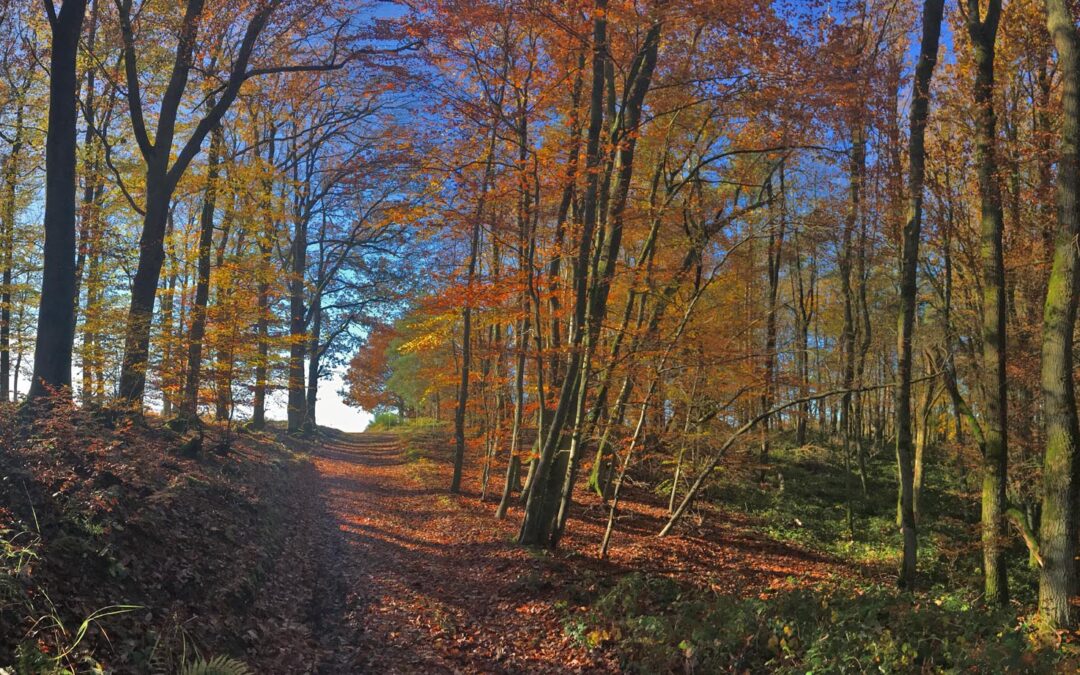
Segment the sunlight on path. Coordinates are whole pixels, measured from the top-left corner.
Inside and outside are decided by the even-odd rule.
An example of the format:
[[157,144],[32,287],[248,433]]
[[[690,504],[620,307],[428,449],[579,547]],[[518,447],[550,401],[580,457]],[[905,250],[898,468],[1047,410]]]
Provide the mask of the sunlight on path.
[[540,563],[512,543],[512,525],[482,516],[461,498],[454,498],[425,486],[416,479],[417,463],[408,463],[394,435],[361,434],[328,441],[315,458],[326,504],[344,536],[347,561],[342,561],[353,608],[348,615],[364,632],[356,666],[371,672],[431,673],[474,672],[610,672],[612,666],[568,642],[554,609],[550,589],[533,590],[522,585],[522,578],[533,578]]

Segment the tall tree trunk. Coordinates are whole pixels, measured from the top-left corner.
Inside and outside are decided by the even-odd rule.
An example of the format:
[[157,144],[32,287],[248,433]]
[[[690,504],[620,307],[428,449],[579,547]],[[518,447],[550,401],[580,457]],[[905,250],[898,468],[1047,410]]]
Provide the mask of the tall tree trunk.
[[307,346],[305,302],[305,278],[307,266],[307,218],[299,214],[295,224],[291,258],[291,271],[289,283],[290,331],[290,354],[288,368],[288,382],[287,427],[289,432],[301,431],[306,420],[307,412],[304,369]]
[[[269,273],[271,248],[269,243],[277,228],[272,216],[273,194],[273,181],[270,176],[263,180],[262,195],[264,217],[267,225],[259,242],[261,268],[256,290],[258,313],[256,325],[257,354],[254,373],[253,406],[251,425],[256,430],[265,428],[265,412],[269,371],[269,353],[270,287],[267,277]],[[267,165],[274,166],[276,126],[270,124],[267,140]]]
[[988,603],[1003,605],[1008,601],[1006,568],[1003,558],[1004,551],[1007,466],[1006,296],[1002,241],[1004,226],[996,153],[996,117],[993,104],[995,45],[1001,10],[1000,0],[990,0],[985,19],[981,19],[980,0],[968,0],[967,28],[974,50],[976,72],[973,95],[976,108],[976,158],[981,209],[981,250],[983,287],[983,384],[985,416],[983,426],[982,536],[985,583],[985,598]]
[[[556,480],[546,486],[549,493],[545,502],[553,510],[540,518],[545,543],[551,547],[557,546],[569,515],[581,452],[586,418],[586,397],[592,360],[605,316],[611,285],[620,254],[625,212],[633,172],[636,146],[645,99],[651,85],[661,38],[662,23],[658,18],[652,24],[630,67],[628,92],[618,118],[617,150],[613,155],[614,180],[606,206],[606,217],[603,231],[598,231],[597,247],[592,257],[592,286],[588,289],[588,280],[582,275],[581,299],[586,305],[581,324],[584,335],[584,349],[575,367],[572,360],[567,372],[574,375],[576,387],[567,392],[566,399],[560,398],[560,409],[565,405],[567,414],[559,425],[559,409],[554,415],[552,431],[545,442],[551,443],[554,435],[560,435],[573,410],[573,432],[564,465],[555,474]],[[587,242],[579,253],[585,253],[582,264],[588,260],[590,247]]]
[[52,32],[48,126],[46,142],[46,178],[44,220],[44,259],[32,381],[28,395],[31,400],[55,392],[70,396],[72,356],[75,328],[76,180],[77,127],[76,122],[77,61],[78,46],[87,4],[85,0],[65,0],[57,14],[52,0],[46,0]]
[[325,345],[321,345],[321,335],[323,315],[322,310],[322,294],[317,291],[313,300],[310,336],[309,359],[306,404],[307,413],[304,425],[306,430],[313,432],[316,428],[316,408],[318,393],[320,362]]
[[12,313],[15,235],[17,208],[17,187],[22,150],[24,127],[24,104],[21,97],[16,111],[15,124],[10,151],[5,165],[3,194],[0,198],[2,204],[0,240],[2,247],[2,274],[0,290],[0,401],[8,401],[10,396],[9,389],[11,379],[10,356],[10,341]]
[[[174,312],[179,262],[176,252],[174,211],[170,211],[166,233],[166,240],[169,246],[168,257],[168,273],[165,291],[161,305],[161,360],[159,368],[162,398],[162,416],[168,418],[172,416],[176,387],[177,370],[174,366],[174,351],[177,351],[174,337]],[[183,320],[175,323],[182,327]]]
[[944,4],[944,0],[924,0],[922,34],[919,59],[916,66],[913,99],[910,116],[909,166],[909,214],[904,230],[900,274],[900,309],[898,321],[898,385],[895,392],[896,442],[900,484],[901,531],[903,542],[903,552],[899,581],[902,588],[914,590],[916,577],[917,531],[914,516],[914,489],[911,405],[914,319],[917,299],[917,270],[923,206],[923,190],[925,175],[925,130],[928,117],[930,84],[937,57]]
[[[453,473],[450,489],[452,493],[460,493],[465,451],[465,422],[469,392],[469,379],[471,363],[471,346],[472,306],[467,303],[462,313],[463,324],[462,357],[454,420],[454,442]],[[488,147],[484,173],[470,238],[470,244],[466,283],[471,288],[474,282],[479,254],[481,227],[481,221],[485,212],[485,201],[493,173],[497,125],[493,123],[491,136]]]
[[163,157],[156,153],[148,157],[145,175],[146,187],[146,205],[142,232],[139,243],[139,261],[133,281],[125,335],[124,355],[120,380],[120,398],[133,404],[141,404],[144,393],[149,352],[150,332],[157,289],[165,257],[164,243],[172,192],[167,175],[167,156]]
[[839,264],[844,302],[841,346],[843,357],[843,387],[845,391],[841,398],[841,428],[843,451],[846,517],[849,537],[854,538],[853,492],[851,481],[851,455],[853,443],[858,443],[859,430],[853,420],[853,395],[856,373],[856,338],[855,309],[857,301],[852,280],[854,249],[853,238],[862,218],[862,195],[866,161],[866,146],[864,122],[860,110],[859,117],[852,125],[852,145],[849,158],[850,203],[842,235],[842,248]]
[[219,124],[211,134],[206,185],[200,217],[196,287],[189,338],[186,381],[181,406],[181,414],[192,419],[197,418],[198,396],[201,379],[202,357],[210,283],[211,259],[220,157],[223,143],[223,129]]
[[1041,380],[1046,446],[1043,469],[1043,495],[1039,542],[1043,565],[1040,571],[1039,612],[1041,622],[1049,629],[1070,628],[1074,619],[1070,601],[1076,586],[1075,560],[1077,549],[1077,453],[1080,444],[1073,376],[1073,344],[1078,298],[1078,262],[1076,238],[1080,233],[1080,75],[1080,38],[1077,34],[1074,17],[1065,0],[1046,0],[1047,26],[1058,53],[1058,69],[1061,75],[1063,109],[1058,176],[1058,225],[1044,311],[1041,353]]
[[540,454],[530,478],[524,517],[519,535],[519,543],[527,545],[548,544],[555,513],[554,508],[559,496],[551,488],[555,456],[562,441],[563,431],[574,403],[573,398],[577,390],[588,298],[588,267],[597,218],[600,164],[600,143],[604,114],[605,69],[607,58],[607,0],[595,0],[593,15],[592,62],[592,80],[590,94],[590,109],[586,148],[586,192],[583,200],[582,229],[573,268],[574,306],[569,335],[569,357],[563,377],[557,406],[542,440]]
[[[769,410],[774,402],[776,383],[776,362],[779,277],[786,226],[785,187],[783,159],[779,168],[780,184],[779,207],[770,224],[767,253],[767,275],[768,279],[766,321],[766,333],[764,363],[764,386],[762,396],[762,410]],[[764,473],[770,447],[770,424],[767,419],[760,428],[762,433],[760,458],[762,474]],[[766,183],[770,206],[775,200],[771,176]]]
[[[792,259],[792,274],[795,321],[796,345],[796,366],[799,385],[799,398],[805,398],[809,395],[810,381],[809,358],[809,332],[814,309],[814,300],[816,265],[812,255],[808,280],[804,279],[803,264],[803,253],[799,244],[798,229],[793,232],[794,249]],[[801,447],[807,443],[807,433],[810,411],[809,402],[802,402],[798,408],[796,426],[796,446]]]

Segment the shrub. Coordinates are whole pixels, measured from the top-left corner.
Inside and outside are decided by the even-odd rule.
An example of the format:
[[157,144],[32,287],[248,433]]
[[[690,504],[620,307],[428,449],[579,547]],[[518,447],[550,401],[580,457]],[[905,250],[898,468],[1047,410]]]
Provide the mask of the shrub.
[[402,425],[402,418],[397,414],[389,412],[382,412],[376,414],[368,427],[369,430],[388,430]]

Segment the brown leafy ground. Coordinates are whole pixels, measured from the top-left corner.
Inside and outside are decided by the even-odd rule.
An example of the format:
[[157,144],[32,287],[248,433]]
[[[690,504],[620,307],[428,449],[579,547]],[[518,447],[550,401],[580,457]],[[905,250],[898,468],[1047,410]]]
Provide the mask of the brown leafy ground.
[[637,569],[674,575],[727,593],[761,593],[802,581],[820,581],[834,574],[851,574],[840,562],[747,533],[744,524],[689,523],[687,534],[660,541],[653,536],[663,522],[664,510],[634,489],[619,524],[609,562],[600,563],[595,556],[607,513],[595,496],[581,494],[576,519],[570,523],[562,551],[555,556],[524,550],[514,544],[518,513],[503,521],[494,520],[495,504],[479,502],[479,470],[468,471],[461,496],[446,495],[450,472],[445,443],[431,439],[423,459],[408,456],[395,435],[338,436],[313,450],[318,477],[311,490],[321,492],[344,537],[345,557],[340,561],[349,595],[346,625],[358,627],[358,648],[341,666],[355,672],[491,673],[617,672],[618,664],[602,649],[585,650],[563,634],[564,612],[575,611],[573,587]]
[[16,567],[9,546],[0,573],[0,667],[15,663],[17,645],[53,657],[75,638],[80,621],[95,610],[120,603],[139,607],[94,623],[64,663],[83,673],[94,666],[118,673],[173,672],[194,653],[237,656],[258,673],[509,673],[616,672],[619,664],[606,648],[585,649],[563,633],[564,620],[596,588],[633,569],[665,574],[725,593],[754,593],[853,572],[842,563],[750,533],[749,524],[730,514],[689,519],[680,537],[655,539],[665,511],[650,494],[631,488],[608,562],[594,558],[607,514],[597,498],[583,493],[558,555],[526,550],[513,544],[521,509],[502,522],[493,519],[495,504],[480,502],[478,462],[469,462],[462,496],[449,496],[448,446],[440,436],[428,437],[422,458],[392,435],[324,433],[316,440],[279,442],[271,435],[239,436],[226,451],[214,451],[223,430],[209,428],[202,452],[187,456],[177,451],[181,438],[155,423],[106,425],[77,410],[31,425],[18,421],[11,408],[1,408],[0,421],[0,531],[34,554]]

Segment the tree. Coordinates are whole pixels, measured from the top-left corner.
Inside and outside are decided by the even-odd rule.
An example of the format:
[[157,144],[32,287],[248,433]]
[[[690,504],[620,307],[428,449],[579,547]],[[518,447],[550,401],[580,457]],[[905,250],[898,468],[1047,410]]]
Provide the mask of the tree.
[[915,589],[917,536],[914,514],[914,480],[911,417],[911,394],[914,324],[919,243],[923,213],[923,188],[925,173],[925,134],[928,115],[931,77],[936,64],[944,1],[940,0],[925,0],[923,8],[923,24],[919,55],[915,73],[913,101],[910,116],[909,160],[910,164],[908,181],[909,201],[908,219],[904,228],[900,275],[900,308],[897,352],[899,384],[895,392],[897,439],[897,456],[899,465],[901,530],[903,541],[903,555],[900,574],[900,586],[909,590]]
[[77,301],[75,266],[76,238],[76,183],[77,109],[76,104],[78,47],[87,5],[86,0],[66,0],[58,12],[52,0],[46,0],[45,5],[52,34],[48,130],[46,141],[46,188],[44,222],[45,234],[44,263],[34,356],[34,371],[28,396],[32,400],[54,393],[70,397],[72,355],[75,332],[75,309]]
[[1044,308],[1041,353],[1041,378],[1046,446],[1043,464],[1043,491],[1039,549],[1043,564],[1040,571],[1039,596],[1039,618],[1047,629],[1066,628],[1074,623],[1070,600],[1076,588],[1075,558],[1077,548],[1076,457],[1080,444],[1073,377],[1073,346],[1078,296],[1078,260],[1075,240],[1080,233],[1080,106],[1080,42],[1072,12],[1063,0],[1045,0],[1047,27],[1057,51],[1062,83],[1063,116],[1057,184],[1057,227],[1052,264]]
[[983,437],[982,533],[984,554],[985,596],[988,603],[1005,604],[1008,598],[1006,569],[1002,559],[1005,530],[1006,488],[1008,457],[1007,434],[1006,331],[1005,283],[1003,241],[1004,224],[995,148],[996,140],[996,119],[993,102],[995,46],[1001,12],[1000,0],[990,0],[984,19],[977,0],[968,0],[966,26],[973,46],[977,70],[973,94],[976,110],[976,143],[982,227],[983,301],[983,366],[986,377],[983,389],[986,409]]
[[[311,63],[252,67],[251,62],[274,16],[288,16],[285,0],[266,0],[257,4],[246,20],[235,27],[214,20],[233,20],[226,12],[210,16],[204,10],[204,0],[188,0],[178,33],[168,80],[157,107],[157,123],[152,134],[147,122],[132,0],[119,0],[116,4],[122,37],[128,108],[133,134],[145,165],[145,192],[142,206],[136,206],[143,216],[138,263],[132,283],[131,301],[125,332],[124,360],[120,380],[120,396],[131,403],[141,403],[144,390],[153,310],[164,256],[164,239],[169,206],[179,181],[198,153],[205,138],[218,126],[247,80],[277,72],[324,71],[342,68],[356,53],[339,54],[343,31],[337,31],[335,41],[319,50],[328,55],[321,61]],[[176,140],[181,111],[191,74],[203,71],[203,64],[196,59],[209,58],[211,67],[217,67],[219,48],[201,47],[205,45],[219,45],[233,29],[241,36],[221,77],[217,100],[197,122],[187,139],[176,149]],[[293,15],[278,31],[285,34],[292,28],[300,29],[308,20]],[[344,22],[328,10],[326,17],[330,24]],[[321,19],[307,29],[315,32],[326,27]],[[140,24],[150,21],[151,17],[139,15]]]

